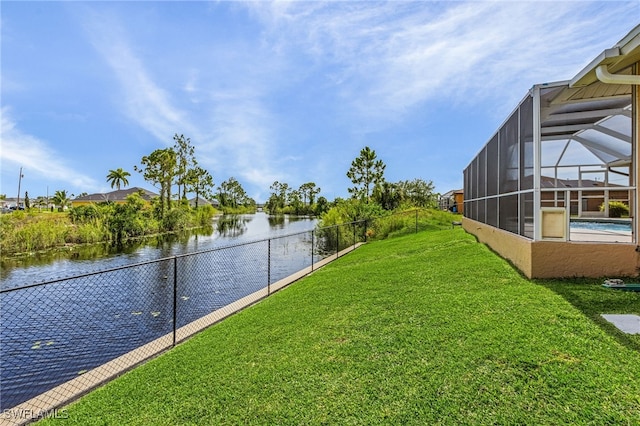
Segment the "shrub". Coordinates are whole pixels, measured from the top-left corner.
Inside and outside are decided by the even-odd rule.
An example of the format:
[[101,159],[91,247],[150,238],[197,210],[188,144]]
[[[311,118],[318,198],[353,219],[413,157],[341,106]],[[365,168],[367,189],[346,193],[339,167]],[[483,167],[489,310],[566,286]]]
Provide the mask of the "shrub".
[[213,218],[215,214],[216,210],[210,205],[203,205],[193,210],[193,216],[192,220],[193,222],[193,226],[211,226]]
[[[618,218],[629,215],[629,206],[622,202],[616,201],[609,201],[609,217],[614,218]],[[604,202],[600,207],[600,211],[604,211],[605,207]]]
[[69,217],[72,223],[79,224],[93,223],[97,223],[100,218],[102,218],[103,214],[102,209],[94,204],[89,205],[72,207],[69,212]]
[[164,217],[163,220],[163,228],[168,231],[178,231],[187,229],[189,226],[189,212],[186,208],[181,207],[170,210]]
[[108,231],[105,227],[99,227],[92,224],[81,224],[76,226],[67,234],[66,241],[70,243],[96,243],[109,240],[110,235]]

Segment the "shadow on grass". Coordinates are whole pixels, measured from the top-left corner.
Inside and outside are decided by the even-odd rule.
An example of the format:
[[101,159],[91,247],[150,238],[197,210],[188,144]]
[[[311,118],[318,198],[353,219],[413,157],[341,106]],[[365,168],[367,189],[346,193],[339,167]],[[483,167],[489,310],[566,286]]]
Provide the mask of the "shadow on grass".
[[640,292],[636,292],[617,290],[602,287],[603,280],[585,279],[556,279],[554,280],[532,280],[536,284],[546,287],[562,297],[593,321],[608,334],[615,338],[619,343],[630,349],[640,352],[640,334],[626,334],[601,317],[601,314],[633,314],[640,315]]

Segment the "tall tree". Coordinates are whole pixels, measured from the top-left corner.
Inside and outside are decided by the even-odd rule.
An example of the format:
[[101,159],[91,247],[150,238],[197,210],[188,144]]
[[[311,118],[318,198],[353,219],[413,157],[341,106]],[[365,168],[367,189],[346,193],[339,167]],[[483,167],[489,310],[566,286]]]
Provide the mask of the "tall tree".
[[314,209],[314,213],[316,216],[320,216],[329,210],[329,203],[327,199],[323,196],[320,196],[318,199]]
[[268,203],[269,205],[268,209],[272,213],[276,213],[280,210],[284,208],[287,202],[287,194],[290,186],[286,183],[281,183],[276,181],[269,187],[273,191]]
[[130,184],[127,178],[131,174],[121,168],[119,168],[115,170],[109,170],[107,177],[107,182],[111,183],[111,188],[116,187],[119,191],[122,185],[127,186]]
[[310,187],[309,192],[309,205],[313,205],[315,202],[315,197],[321,192],[321,188],[316,186],[315,183],[311,183],[312,186]]
[[230,177],[228,180],[221,183],[218,189],[218,193],[217,197],[220,204],[223,207],[237,208],[238,206],[243,205],[249,200],[245,191],[239,182],[234,177]]
[[179,135],[175,134],[173,138],[175,143],[173,148],[176,154],[176,182],[178,186],[178,195],[186,199],[187,185],[187,180],[189,177],[189,173],[192,168],[197,166],[197,162],[195,158],[195,149],[191,144],[190,138],[185,138],[183,134]]
[[360,151],[360,156],[353,160],[351,167],[347,173],[347,177],[351,180],[355,187],[347,189],[354,199],[363,199],[368,202],[373,188],[384,181],[384,171],[386,166],[381,160],[377,159],[376,152],[367,146]]
[[196,195],[196,202],[195,207],[198,208],[198,199],[201,195],[208,199],[213,198],[213,193],[214,183],[213,178],[208,171],[198,166],[196,166],[189,170],[186,175],[184,185],[188,192],[194,192]]
[[315,196],[320,192],[320,188],[316,186],[315,182],[308,182],[300,185],[299,191],[305,205],[307,204],[307,199],[309,206],[313,204],[315,200]]
[[160,218],[164,217],[166,211],[171,209],[171,188],[176,172],[176,152],[171,148],[157,149],[147,156],[143,156],[141,161],[142,167],[134,167],[135,170],[143,174],[144,179],[152,183],[155,186],[160,185]]
[[287,197],[287,202],[289,206],[293,209],[294,214],[298,215],[302,212],[303,203],[301,200],[301,192],[298,190],[293,190],[293,189],[288,192]]
[[390,183],[385,181],[380,184],[375,186],[372,197],[384,210],[393,210],[399,207],[403,199],[402,190],[398,184]]

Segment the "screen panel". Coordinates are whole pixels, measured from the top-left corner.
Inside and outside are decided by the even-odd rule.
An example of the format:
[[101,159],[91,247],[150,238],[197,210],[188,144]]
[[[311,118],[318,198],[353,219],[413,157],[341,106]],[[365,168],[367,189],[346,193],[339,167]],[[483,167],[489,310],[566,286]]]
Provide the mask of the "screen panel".
[[518,212],[519,208],[518,198],[518,194],[514,194],[510,195],[499,197],[499,216],[498,220],[499,224],[499,228],[517,234],[519,233],[519,216]]
[[520,143],[520,190],[524,190],[533,189],[533,179],[534,171],[533,164],[534,160],[533,157],[534,153],[533,144],[533,99],[530,95],[520,106],[519,110],[520,124],[520,135],[519,139]]
[[498,194],[498,171],[499,167],[498,146],[498,135],[496,134],[486,146],[487,162],[486,160],[487,176],[487,196],[493,196]]
[[518,135],[519,131],[518,122],[518,111],[515,111],[499,131],[499,188],[501,194],[518,191],[519,165]]

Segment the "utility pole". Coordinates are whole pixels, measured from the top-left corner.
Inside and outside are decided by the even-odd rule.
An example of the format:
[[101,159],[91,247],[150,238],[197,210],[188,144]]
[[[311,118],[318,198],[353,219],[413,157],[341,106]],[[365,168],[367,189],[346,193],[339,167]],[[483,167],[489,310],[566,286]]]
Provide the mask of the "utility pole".
[[19,210],[20,205],[20,196],[21,180],[23,176],[22,172],[23,168],[21,166],[20,168],[19,177],[18,190],[17,203],[16,207],[16,211]]

